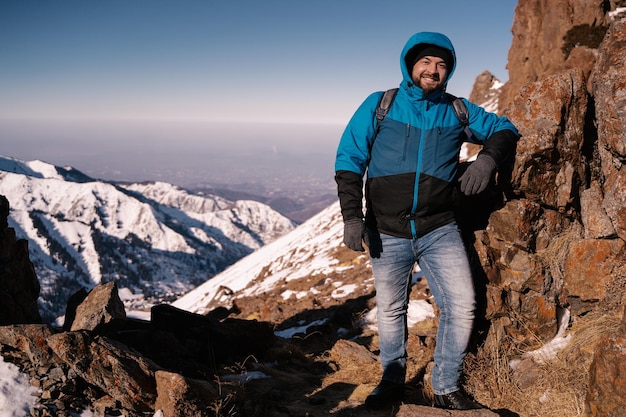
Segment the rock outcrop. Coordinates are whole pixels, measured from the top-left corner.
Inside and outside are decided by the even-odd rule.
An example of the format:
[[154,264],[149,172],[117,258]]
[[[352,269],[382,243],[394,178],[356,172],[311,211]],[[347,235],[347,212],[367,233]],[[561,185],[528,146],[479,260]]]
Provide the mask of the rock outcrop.
[[150,321],[110,316],[111,306],[120,304],[115,284],[104,284],[93,289],[76,311],[74,323],[83,323],[79,326],[68,325],[74,330],[56,329],[46,324],[20,324],[0,326],[0,353],[6,360],[16,363],[31,379],[31,383],[42,390],[37,407],[30,411],[33,416],[66,416],[87,409],[100,416],[113,415],[142,416],[160,410],[167,416],[210,416],[220,388],[215,379],[217,367],[233,364],[255,355],[262,359],[275,340],[269,323],[229,319],[223,322],[207,317],[186,312],[164,305],[154,307]]
[[[569,265],[561,269],[571,272],[587,270],[588,279],[595,279],[587,268],[596,263],[603,271],[595,270],[597,277],[624,278],[617,273],[624,259],[622,249],[626,236],[626,166],[626,112],[626,74],[623,63],[626,58],[626,12],[617,13],[615,8],[626,6],[624,1],[599,1],[594,3],[575,1],[523,1],[518,2],[514,26],[523,36],[515,36],[519,43],[522,38],[532,43],[519,44],[514,41],[509,54],[510,78],[506,88],[518,91],[507,112],[523,134],[519,144],[512,180],[520,199],[539,206],[542,213],[539,218],[540,223],[532,227],[538,239],[532,248],[536,253],[545,250],[560,235],[567,231],[577,234],[579,242],[594,241],[587,249],[571,250]],[[569,58],[563,54],[564,48],[573,51],[579,48],[591,49],[593,58],[584,65],[566,65]],[[545,65],[535,67],[534,73],[513,68],[525,53],[543,55]],[[566,48],[567,34],[577,31],[582,37]],[[602,31],[582,32],[581,27],[603,27]],[[596,251],[610,253],[609,258],[589,256]],[[589,285],[597,292],[588,299],[601,300],[597,285]],[[575,253],[588,253],[587,267],[580,264],[586,261]],[[611,245],[612,249],[594,251],[592,247]],[[560,302],[567,302],[567,294],[561,293]],[[532,30],[528,27],[545,29]]]
[[[559,317],[565,310],[572,315],[567,325],[574,327],[592,317],[623,317],[626,282],[626,115],[626,70],[626,14],[615,9],[625,2],[520,0],[517,6],[508,66],[510,78],[500,97],[501,112],[509,116],[521,133],[505,205],[491,214],[487,228],[475,233],[475,248],[485,275],[485,309],[489,327],[485,350],[494,347],[519,354],[541,348],[557,335],[561,324]],[[611,377],[602,366],[619,369],[624,362],[623,335],[614,326],[598,339],[582,341],[579,351],[565,359],[573,363],[594,363],[589,370],[586,414],[596,416],[619,416],[626,410],[626,391],[618,376]],[[525,365],[519,372],[533,372]]]
[[29,258],[28,247],[28,241],[16,238],[15,230],[8,227],[8,218],[10,210],[10,203],[5,196],[0,196],[0,321],[0,325],[22,323],[41,323],[41,318],[37,303],[40,287],[34,268]]
[[475,80],[472,90],[468,98],[471,102],[478,103],[487,110],[493,112],[497,111],[497,108],[501,91],[502,85],[501,81],[488,71],[483,71]]
[[505,86],[500,100],[502,107],[509,107],[521,87],[543,79],[547,76],[555,74],[567,69],[576,68],[582,70],[587,79],[592,69],[597,53],[597,49],[611,23],[612,18],[610,12],[626,5],[623,0],[519,0],[515,10],[515,16],[512,28],[513,38],[509,51],[507,67],[510,79]]

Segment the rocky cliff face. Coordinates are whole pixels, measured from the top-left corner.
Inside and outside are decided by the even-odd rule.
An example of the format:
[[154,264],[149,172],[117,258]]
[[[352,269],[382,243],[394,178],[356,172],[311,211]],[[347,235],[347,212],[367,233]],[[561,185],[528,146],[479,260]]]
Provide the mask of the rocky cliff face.
[[[626,12],[619,15],[614,8],[626,2],[532,1],[521,0],[517,6],[514,27],[515,39],[509,53],[509,69],[511,77],[506,89],[517,91],[507,112],[522,134],[512,174],[512,182],[517,198],[512,204],[526,206],[528,234],[516,238],[536,254],[554,243],[554,239],[569,231],[581,240],[615,243],[618,255],[626,237],[626,167],[625,95],[626,75],[623,64],[626,57]],[[571,58],[577,48],[590,52],[583,64],[573,64]],[[576,32],[581,37],[573,39],[569,49],[566,41]],[[617,256],[616,268],[624,258]],[[561,295],[561,301],[571,296]]]
[[[519,0],[513,26],[514,39],[509,54],[509,81],[503,90],[500,109],[513,120],[522,135],[510,175],[511,181],[506,203],[490,215],[488,227],[475,233],[474,247],[485,277],[485,309],[489,324],[487,344],[522,353],[539,347],[553,338],[559,330],[561,312],[572,313],[568,325],[574,328],[592,317],[622,318],[625,301],[626,271],[626,102],[626,17],[616,8],[625,2],[560,0]],[[626,384],[623,378],[597,378],[606,373],[599,367],[611,360],[611,369],[625,369],[624,329],[613,326],[607,334],[593,341],[587,340],[577,353],[567,358],[572,363],[593,361],[588,369],[593,381],[587,378],[586,411],[589,415],[619,416],[626,410]]]
[[612,21],[611,12],[626,5],[625,0],[520,0],[517,4],[512,28],[513,38],[508,57],[509,80],[503,91],[501,98],[501,108],[509,106],[521,87],[567,69],[576,68],[581,69],[587,79],[592,69],[601,42]]

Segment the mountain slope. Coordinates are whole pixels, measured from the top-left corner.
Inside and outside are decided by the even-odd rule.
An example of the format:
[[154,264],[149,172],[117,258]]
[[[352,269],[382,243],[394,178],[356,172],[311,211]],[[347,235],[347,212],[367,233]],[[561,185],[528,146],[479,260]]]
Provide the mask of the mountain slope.
[[[219,300],[219,294],[227,294],[236,295],[236,298],[258,296],[265,292],[277,292],[288,300],[292,294],[297,297],[293,290],[287,290],[285,286],[288,282],[314,278],[318,281],[322,278],[341,270],[342,254],[346,249],[340,246],[343,229],[338,201],[288,234],[245,257],[218,275],[174,302],[174,306],[190,311],[203,314],[218,306],[228,306],[229,302],[225,299]],[[339,280],[333,284],[339,288]],[[355,254],[349,254],[352,258]],[[361,258],[365,260],[364,254]]]
[[19,237],[29,240],[29,253],[41,285],[41,309],[43,318],[51,319],[62,313],[59,306],[64,306],[69,296],[81,288],[89,289],[100,283],[116,281],[120,288],[128,288],[134,295],[143,295],[145,304],[172,299],[202,283],[234,262],[294,228],[291,221],[263,204],[251,201],[232,202],[215,196],[196,196],[169,184],[161,183],[119,185],[107,182],[94,180],[74,169],[57,167],[40,161],[23,162],[12,158],[0,157],[0,193],[8,198],[11,206],[9,221]]

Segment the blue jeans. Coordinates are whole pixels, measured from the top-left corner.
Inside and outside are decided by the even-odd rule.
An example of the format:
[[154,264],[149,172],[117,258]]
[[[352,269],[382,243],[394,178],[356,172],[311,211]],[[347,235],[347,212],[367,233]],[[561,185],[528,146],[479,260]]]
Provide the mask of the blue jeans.
[[459,380],[474,320],[475,302],[475,294],[471,272],[466,250],[456,223],[452,223],[441,227],[417,239],[407,239],[384,235],[379,236],[382,247],[380,254],[372,252],[371,263],[375,282],[380,354],[380,358],[383,370],[382,380],[404,383],[406,373],[407,313],[412,271],[416,261],[428,281],[429,287],[440,310],[440,314],[432,374],[433,392],[438,395],[447,394],[459,389]]

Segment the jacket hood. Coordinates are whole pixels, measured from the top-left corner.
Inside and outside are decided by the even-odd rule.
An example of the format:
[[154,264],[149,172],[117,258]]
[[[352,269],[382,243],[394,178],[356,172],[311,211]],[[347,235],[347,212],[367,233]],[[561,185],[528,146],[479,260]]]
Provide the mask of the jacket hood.
[[415,56],[428,44],[437,46],[448,50],[452,53],[453,63],[452,68],[448,68],[448,74],[443,86],[444,91],[454,72],[456,65],[456,57],[453,45],[448,37],[440,33],[432,32],[421,32],[415,34],[408,39],[402,51],[400,61],[401,70],[403,77],[403,83],[409,86],[413,84],[411,73],[409,67],[413,62]]

